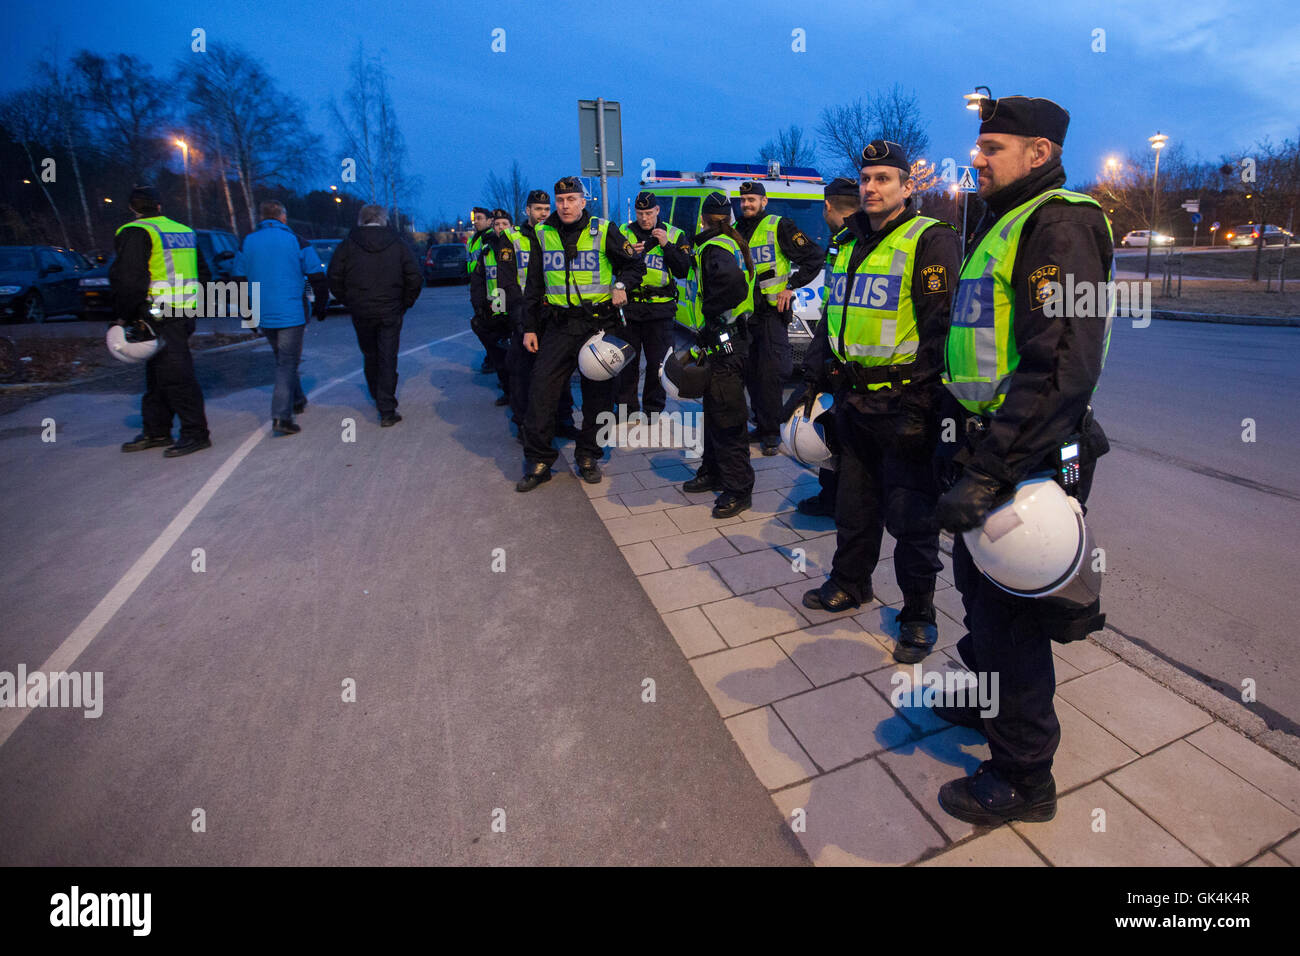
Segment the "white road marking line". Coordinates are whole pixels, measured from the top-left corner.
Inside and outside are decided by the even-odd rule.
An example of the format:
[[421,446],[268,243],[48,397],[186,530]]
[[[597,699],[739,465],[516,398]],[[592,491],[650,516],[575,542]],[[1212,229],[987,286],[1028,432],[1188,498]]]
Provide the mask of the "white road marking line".
[[[77,659],[138,588],[239,465],[270,430],[270,425],[262,425],[246,438],[172,520],[157,538],[96,606],[37,670],[47,674],[52,671],[69,671]],[[29,707],[0,708],[0,747],[2,747],[44,695],[28,695]],[[399,358],[467,334],[469,329],[399,352]],[[316,388],[309,395],[314,398],[332,387],[363,373],[362,368]]]

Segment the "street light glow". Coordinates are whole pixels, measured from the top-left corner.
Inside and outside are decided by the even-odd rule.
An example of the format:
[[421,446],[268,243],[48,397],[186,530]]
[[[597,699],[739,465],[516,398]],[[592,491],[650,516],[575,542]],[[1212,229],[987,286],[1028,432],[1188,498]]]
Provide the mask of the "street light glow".
[[1162,149],[1168,141],[1169,136],[1159,133],[1147,138],[1153,149],[1158,150]]

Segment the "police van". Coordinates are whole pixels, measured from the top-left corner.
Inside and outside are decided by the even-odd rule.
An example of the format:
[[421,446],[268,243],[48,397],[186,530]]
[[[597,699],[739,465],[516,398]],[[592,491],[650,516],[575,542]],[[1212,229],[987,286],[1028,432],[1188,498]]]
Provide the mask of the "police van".
[[[829,241],[829,230],[822,216],[825,183],[818,171],[809,167],[781,167],[777,162],[765,165],[711,162],[700,172],[657,170],[642,181],[642,188],[654,192],[660,207],[660,219],[670,221],[692,238],[700,227],[700,208],[704,197],[715,190],[729,196],[736,219],[740,216],[740,185],[747,180],[762,182],[768,199],[765,214],[790,218],[813,241],[824,249]],[[824,297],[823,274],[819,273],[808,285],[795,290],[790,335],[796,368],[811,342],[812,333],[819,320]],[[694,272],[685,280],[677,280],[680,290],[677,308],[677,322],[688,329],[687,313],[695,293]]]

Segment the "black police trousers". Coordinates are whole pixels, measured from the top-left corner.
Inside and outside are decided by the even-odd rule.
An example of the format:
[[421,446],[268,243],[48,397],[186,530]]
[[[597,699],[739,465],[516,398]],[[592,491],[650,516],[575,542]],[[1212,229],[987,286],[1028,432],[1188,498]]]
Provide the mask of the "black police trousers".
[[931,525],[937,494],[929,448],[901,448],[894,437],[899,413],[890,411],[889,397],[864,396],[868,402],[881,406],[867,413],[852,404],[851,393],[839,392],[834,401],[835,433],[840,447],[835,512],[837,544],[829,578],[855,600],[864,601],[871,592],[871,576],[878,561],[884,528],[896,539],[893,560],[896,580],[905,598],[925,599],[933,593],[936,575],[942,566],[938,558],[938,531]]
[[[577,367],[578,353],[585,341],[599,329],[561,320],[549,322],[542,336],[533,367],[528,404],[524,422],[525,454],[528,461],[553,465],[559,453],[553,446],[557,411],[562,393],[570,388],[570,378]],[[596,442],[599,415],[612,411],[614,380],[596,382],[581,375],[582,424],[575,448],[575,459],[598,461],[603,457],[603,450]]]
[[471,320],[471,329],[485,348],[489,364],[497,375],[498,383],[504,393],[509,395],[509,373],[507,363],[507,341],[511,335],[511,325],[506,315],[502,314],[490,314],[486,317],[475,314]]
[[143,433],[151,437],[170,437],[173,417],[180,420],[178,443],[208,440],[210,436],[206,419],[203,394],[197,380],[188,341],[196,327],[196,318],[176,316],[155,322],[156,334],[164,345],[145,365],[146,386],[141,404]]
[[398,403],[395,395],[398,381],[397,363],[401,330],[404,316],[400,311],[382,316],[353,316],[352,321],[359,348],[362,353],[364,375],[370,394],[382,418],[395,414]]
[[[642,411],[648,415],[665,410],[666,394],[659,377],[660,366],[672,345],[676,303],[650,303],[630,302],[624,309],[627,324],[614,330],[613,334],[627,341],[634,353],[617,379],[615,403],[625,405],[628,413]],[[637,388],[643,351],[645,358],[645,377],[639,404],[637,397]]]
[[703,398],[703,449],[701,471],[717,476],[724,491],[740,496],[751,495],[755,477],[750,460],[750,448],[747,433],[748,409],[746,404],[744,382],[747,344],[743,337],[733,339],[734,351],[730,354],[718,352],[709,357],[711,371],[709,385]]
[[783,393],[782,381],[792,373],[792,353],[788,334],[789,312],[781,313],[765,303],[757,304],[750,324],[751,338],[745,381],[760,436],[779,436]]
[[[522,433],[529,401],[529,395],[536,354],[528,351],[523,345],[523,331],[518,326],[512,335],[507,353],[506,362],[509,378],[509,388],[506,393],[510,401],[512,420]],[[561,390],[556,412],[556,426],[572,424],[573,401],[571,388],[567,387]]]

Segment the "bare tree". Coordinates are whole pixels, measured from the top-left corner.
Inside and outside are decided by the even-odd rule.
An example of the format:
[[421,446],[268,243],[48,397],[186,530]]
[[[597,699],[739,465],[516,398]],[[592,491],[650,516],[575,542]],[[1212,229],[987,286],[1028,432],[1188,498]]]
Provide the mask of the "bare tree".
[[308,175],[320,161],[321,137],[307,131],[301,103],[278,89],[261,64],[237,47],[213,44],[199,60],[197,67],[186,61],[177,81],[185,81],[192,126],[208,130],[216,150],[226,157],[238,177],[251,228],[256,228],[254,191],[266,187],[291,185]]
[[52,53],[39,63],[38,71],[41,76],[39,95],[43,106],[52,117],[60,134],[71,165],[84,216],[87,244],[94,244],[94,232],[78,158],[78,146],[86,140],[84,133],[84,110],[81,93],[72,75],[61,67]]
[[27,158],[32,182],[38,184],[52,211],[62,236],[64,247],[71,247],[65,223],[36,164],[33,147],[39,149],[50,142],[54,135],[48,121],[48,115],[41,105],[41,98],[34,89],[16,91],[0,99],[0,122],[11,136],[22,148]]
[[83,49],[74,60],[74,69],[88,109],[98,121],[98,138],[101,149],[109,156],[124,162],[135,182],[148,182],[159,158],[158,137],[160,125],[171,119],[166,88],[154,72],[151,62],[130,54],[118,54],[110,59]]
[[921,112],[914,93],[905,93],[898,83],[888,90],[874,94],[868,99],[857,98],[853,102],[822,109],[817,132],[823,153],[837,173],[854,176],[858,173],[861,150],[869,141],[883,139],[899,143],[913,160],[921,158],[930,145],[929,137],[921,118]]
[[793,124],[779,131],[776,137],[765,142],[759,151],[759,163],[765,163],[776,161],[783,167],[810,166],[815,162],[815,143],[807,138],[802,127]]
[[378,58],[368,58],[360,44],[350,66],[350,81],[341,101],[331,100],[330,107],[331,116],[340,134],[345,155],[355,160],[359,177],[365,181],[371,202],[385,205],[398,224],[401,220],[400,207],[418,186],[418,179],[407,172],[407,149],[389,89],[389,75]]
[[484,187],[484,191],[489,204],[495,208],[502,208],[510,213],[512,222],[518,223],[522,221],[529,191],[517,159],[512,161],[505,177],[498,176],[495,172],[490,172]]

